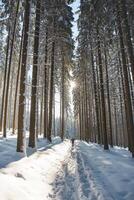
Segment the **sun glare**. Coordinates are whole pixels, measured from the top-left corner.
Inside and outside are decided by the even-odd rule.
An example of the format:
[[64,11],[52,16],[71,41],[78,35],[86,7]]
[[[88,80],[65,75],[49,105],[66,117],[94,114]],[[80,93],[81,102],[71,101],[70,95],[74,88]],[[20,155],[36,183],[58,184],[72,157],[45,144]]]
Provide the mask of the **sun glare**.
[[76,87],[76,83],[73,81],[71,81],[70,86],[72,90]]

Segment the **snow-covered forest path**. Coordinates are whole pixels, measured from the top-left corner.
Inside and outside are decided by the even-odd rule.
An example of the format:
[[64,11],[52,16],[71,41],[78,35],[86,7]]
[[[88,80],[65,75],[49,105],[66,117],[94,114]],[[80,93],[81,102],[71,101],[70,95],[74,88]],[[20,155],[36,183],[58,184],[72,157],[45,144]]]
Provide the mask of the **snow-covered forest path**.
[[66,199],[75,200],[79,199],[77,195],[77,190],[76,173],[76,162],[74,149],[71,149],[70,147],[70,151],[69,153],[65,159],[62,163],[62,168],[59,172],[58,170],[54,183],[52,184],[53,186],[53,199]]
[[50,144],[40,138],[38,142],[37,152],[33,152],[29,149],[27,149],[27,156],[25,157],[15,151],[15,145],[16,141],[15,136],[11,136],[8,140],[0,140],[0,179],[2,184],[0,184],[0,199],[5,200],[44,200],[134,200],[134,161],[131,157],[131,154],[127,150],[115,147],[109,151],[104,151],[103,148],[96,144],[83,142],[84,141],[76,141],[74,148],[71,147],[71,143],[68,139],[63,142],[58,138],[54,138],[52,144]]
[[134,184],[134,161],[130,156],[129,152],[123,149],[116,149],[109,151],[105,151],[95,144],[88,144],[85,142],[78,142],[63,162],[62,166],[62,170],[58,172],[54,183],[53,184],[53,194],[50,199],[61,200],[134,200],[134,190],[133,192]]

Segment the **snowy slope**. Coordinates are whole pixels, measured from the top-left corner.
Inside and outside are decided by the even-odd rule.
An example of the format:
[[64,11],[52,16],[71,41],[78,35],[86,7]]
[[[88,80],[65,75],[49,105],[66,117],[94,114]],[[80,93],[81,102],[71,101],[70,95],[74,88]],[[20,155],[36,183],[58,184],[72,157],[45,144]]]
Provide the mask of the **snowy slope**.
[[[62,167],[63,161],[64,163],[67,155],[70,150],[70,142],[66,141],[65,140],[62,144],[59,138],[53,140],[53,144],[47,144],[45,140],[42,139],[38,144],[39,147],[37,152],[28,156],[23,158],[19,153],[15,153],[15,138],[11,138],[6,141],[0,141],[0,166],[5,167],[0,169],[0,200],[44,200],[49,199],[49,194],[52,193],[52,184],[54,181],[56,174]],[[43,142],[45,146],[43,149]]]
[[0,200],[52,200],[50,199],[57,200],[134,200],[134,161],[131,157],[131,154],[125,149],[114,148],[109,151],[105,151],[98,145],[84,142],[76,141],[75,147],[71,148],[70,141],[66,140],[62,143],[59,138],[53,139],[53,143],[49,144],[44,140],[40,138],[38,142],[38,148],[37,152],[32,152],[28,149],[27,157],[23,157],[23,155],[15,152],[16,138],[11,136],[7,141],[0,140]]

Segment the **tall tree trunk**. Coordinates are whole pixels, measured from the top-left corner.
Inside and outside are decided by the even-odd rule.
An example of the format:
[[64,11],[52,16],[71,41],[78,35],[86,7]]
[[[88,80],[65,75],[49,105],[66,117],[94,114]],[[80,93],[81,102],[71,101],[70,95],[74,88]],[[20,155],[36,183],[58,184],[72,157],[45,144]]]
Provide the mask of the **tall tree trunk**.
[[13,117],[13,132],[12,130],[13,134],[15,134],[16,120],[16,112],[17,104],[17,100],[18,94],[17,96],[18,92],[19,82],[20,72],[21,66],[22,52],[23,38],[23,31],[22,29],[22,34],[20,47],[19,58],[18,66],[17,77],[16,83],[15,94],[14,106]]
[[113,143],[112,132],[112,125],[111,110],[110,95],[109,81],[108,68],[107,58],[106,47],[104,47],[105,61],[106,75],[106,81],[107,93],[107,97],[108,109],[109,123],[109,133],[110,143],[111,147],[113,147]]
[[36,130],[35,135],[36,139],[38,139],[39,133],[39,100],[37,97],[36,102],[36,115],[35,128],[35,132]]
[[64,83],[65,79],[64,81],[65,71],[65,66],[64,59],[64,55],[62,55],[62,73],[61,77],[62,75],[61,86],[61,111],[62,109],[61,116],[61,138],[63,142],[64,134],[64,108],[65,110],[64,105],[64,100],[65,102],[64,97],[64,87],[65,87]]
[[[124,102],[124,114],[123,112],[124,115],[123,120],[124,118],[123,122],[124,132],[124,136],[125,140],[124,141],[127,148],[128,144],[128,133],[127,120],[126,111],[127,109],[125,99],[125,86],[123,74],[123,71],[121,59],[122,55],[121,57],[122,54],[120,53],[122,52],[118,52],[118,55],[119,69],[121,77],[122,91],[123,98],[122,98]],[[118,48],[121,48],[119,46],[118,44]],[[119,50],[121,51],[121,49]]]
[[6,113],[8,113],[7,117],[8,121],[7,122],[7,126],[10,131],[11,127],[12,115],[12,100],[13,86],[13,72],[12,70],[10,77],[11,75],[10,79],[11,77],[9,92],[9,97],[10,101],[8,101],[9,106],[8,107],[8,112]]
[[45,78],[44,83],[44,133],[43,135],[45,139],[47,137],[48,123],[48,68],[47,64],[48,56],[48,32],[46,29],[46,37],[45,52],[45,61],[44,76],[44,80]]
[[53,105],[53,136],[55,137],[56,136],[55,125],[56,125],[55,122],[55,90],[54,88],[54,92]]
[[97,40],[98,55],[99,67],[100,81],[100,85],[101,101],[102,117],[103,130],[104,144],[104,148],[105,150],[109,149],[108,144],[107,132],[106,119],[106,113],[105,102],[104,87],[103,71],[102,60],[101,54],[101,50],[100,39],[98,30],[97,29],[98,42]]
[[32,89],[31,104],[30,121],[30,130],[29,143],[29,147],[35,148],[36,136],[36,107],[36,103],[37,87],[37,78],[38,62],[38,57],[39,41],[40,24],[40,14],[41,0],[38,0],[36,6],[36,13],[35,26],[34,43],[34,48],[33,65],[32,82]]
[[9,58],[9,63],[7,77],[7,85],[5,95],[5,102],[4,111],[3,126],[3,137],[6,137],[6,130],[7,120],[7,116],[8,100],[9,85],[10,81],[10,75],[12,62],[12,58],[14,47],[15,34],[16,30],[17,18],[19,9],[19,5],[20,1],[18,0],[17,3],[17,5],[16,10],[14,23],[13,28],[12,38],[11,42],[11,46]]
[[[101,104],[100,91],[100,87],[99,74],[99,70],[96,66],[96,81],[97,85],[95,86],[97,86],[96,90],[98,99],[98,105],[99,119],[99,123],[100,137],[100,144],[103,144],[103,133],[102,120],[102,116],[101,118],[102,114]],[[98,66],[97,59],[97,55],[96,57],[96,62]]]
[[[90,130],[88,128],[88,113],[87,98],[87,84],[86,71],[85,74],[84,84],[85,98],[84,103],[85,117],[85,138],[87,142],[89,142],[90,136]],[[94,133],[95,135],[95,132]]]
[[122,28],[123,34],[124,37],[125,35],[125,42],[127,47],[129,59],[131,66],[131,68],[133,79],[134,82],[134,55],[132,42],[131,38],[130,29],[128,21],[127,11],[126,4],[126,0],[118,0],[119,2],[120,15],[122,19],[121,21],[123,29]]
[[51,64],[51,71],[50,86],[50,92],[49,107],[49,116],[48,131],[47,138],[51,143],[52,128],[52,112],[53,108],[52,110],[53,104],[53,96],[54,82],[54,61],[55,47],[55,42],[53,41],[52,45],[52,49]]
[[24,150],[24,121],[25,117],[24,115],[25,97],[25,90],[26,72],[26,67],[27,57],[28,39],[29,26],[30,10],[30,0],[26,0],[25,3],[25,8],[24,25],[24,36],[23,43],[22,60],[21,69],[20,84],[19,99],[19,103],[18,120],[18,129],[17,146],[17,152],[24,152],[25,148]]
[[97,89],[96,82],[95,71],[94,60],[93,55],[92,44],[91,46],[91,62],[92,68],[93,80],[94,94],[95,100],[95,104],[96,118],[97,128],[98,142],[100,145],[100,134],[101,130],[100,130],[99,115],[98,100]]
[[121,133],[122,131],[122,144],[125,148],[126,135],[125,137],[125,123],[124,125],[125,119],[124,114],[123,110],[124,112],[123,108],[124,98],[123,100],[124,94],[124,84],[122,80],[123,76],[122,73],[121,64],[120,57],[120,53],[118,53],[119,59],[118,58],[119,62],[118,70],[119,84],[119,94],[120,104],[121,118],[121,122],[122,126],[121,131],[122,129]]
[[82,123],[81,116],[81,103],[79,101],[79,132],[80,140],[82,140],[82,130],[81,121]]
[[0,122],[0,133],[2,130],[2,123],[3,119],[4,105],[4,101],[6,86],[6,79],[7,75],[8,63],[9,50],[10,42],[10,35],[11,33],[10,28],[9,26],[8,35],[7,41],[6,54],[5,66],[4,75],[4,81],[2,95],[2,102],[1,106],[2,110],[1,108]]
[[42,86],[41,95],[40,108],[40,136],[42,134],[43,120],[43,106],[44,100],[43,96],[44,92],[44,88]]
[[125,96],[126,112],[126,116],[127,124],[128,134],[129,148],[132,153],[133,158],[134,156],[134,129],[133,118],[132,109],[131,100],[129,84],[128,75],[127,66],[126,55],[124,47],[123,34],[121,24],[120,13],[119,9],[118,4],[116,4],[117,8],[117,20],[119,33],[120,45],[121,52],[122,58],[123,69],[124,81]]
[[117,111],[116,100],[114,96],[113,102],[114,106],[113,104],[114,108],[114,117],[115,121],[114,119],[115,129],[115,145],[118,146],[118,130],[117,117]]

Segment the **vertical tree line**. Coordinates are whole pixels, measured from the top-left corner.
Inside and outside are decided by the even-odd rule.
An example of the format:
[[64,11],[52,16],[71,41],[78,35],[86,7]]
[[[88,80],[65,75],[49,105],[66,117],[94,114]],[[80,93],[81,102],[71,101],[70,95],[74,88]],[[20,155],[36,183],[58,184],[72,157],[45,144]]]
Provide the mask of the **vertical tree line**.
[[[79,138],[83,140],[94,142],[104,145],[104,149],[108,149],[114,145],[128,147],[134,158],[134,42],[134,13],[133,15],[134,4],[133,0],[99,0],[80,0],[80,7],[78,25],[79,33],[77,38],[78,44],[75,61],[73,58],[74,43],[72,35],[72,29],[73,15],[70,3],[74,1],[58,0],[22,0],[24,1],[16,0],[10,1],[2,0],[0,6],[0,92],[0,131],[5,139],[9,130],[13,134],[17,134],[17,152],[25,152],[26,148],[26,137],[28,137],[28,146],[36,149],[36,142],[40,134],[50,142],[52,141],[52,136],[58,134],[63,140],[67,132],[70,112],[69,84],[71,79],[70,73],[73,69],[73,78],[76,83],[73,93],[74,114]],[[57,107],[57,102],[59,105],[59,117],[56,119]]]
[[[134,36],[133,32],[134,26],[133,24],[134,18],[132,11],[134,7],[134,2],[131,0],[128,1],[124,0],[104,0],[96,1],[80,0],[80,13],[78,23],[79,32],[78,39],[78,43],[76,63],[73,72],[77,87],[74,90],[74,105],[75,119],[78,123],[78,127],[80,138],[96,142],[104,145],[104,149],[108,149],[110,144],[111,146],[115,145],[128,147],[134,157],[134,100],[133,96],[134,86],[134,79],[133,75],[134,65],[133,61],[134,59]],[[87,85],[85,88],[85,79]]]
[[17,134],[17,152],[26,152],[26,138],[29,134],[29,139],[28,146],[34,148],[36,147],[36,142],[39,134],[46,138],[51,142],[54,131],[55,115],[55,109],[56,103],[55,97],[57,93],[61,96],[61,102],[57,102],[62,105],[62,111],[59,110],[59,113],[62,113],[62,122],[59,126],[59,132],[57,133],[63,140],[65,135],[66,128],[65,121],[69,107],[69,99],[67,95],[69,88],[68,84],[70,79],[69,70],[70,72],[73,53],[72,26],[73,16],[72,9],[70,5],[70,1],[60,0],[41,0],[37,1],[31,0],[22,1],[18,0],[10,1],[2,0],[0,7],[0,12],[1,16],[0,25],[0,34],[2,38],[0,41],[1,45],[0,53],[1,57],[0,62],[0,74],[2,78],[0,90],[1,94],[0,105],[0,132],[6,139],[9,129],[12,134]]

